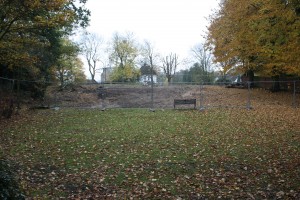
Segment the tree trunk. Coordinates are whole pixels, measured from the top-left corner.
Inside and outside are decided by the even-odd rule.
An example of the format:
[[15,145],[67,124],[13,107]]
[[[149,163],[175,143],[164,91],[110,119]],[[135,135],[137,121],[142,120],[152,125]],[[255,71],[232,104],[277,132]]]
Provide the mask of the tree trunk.
[[276,92],[280,91],[280,88],[279,75],[272,77],[273,83],[271,90],[272,92]]
[[247,74],[248,72],[249,81],[252,82],[254,81],[254,71],[252,70],[248,70]]
[[63,70],[61,71],[59,71],[59,76],[60,84],[60,88],[63,89],[64,85],[64,74]]
[[254,71],[250,69],[250,70],[247,71],[248,80],[250,83],[250,84],[251,89],[254,85],[253,81],[254,83]]
[[95,76],[92,72],[91,74],[91,79],[92,83],[93,83],[97,82],[95,80]]
[[173,77],[169,76],[167,77],[168,85],[170,85],[172,78]]

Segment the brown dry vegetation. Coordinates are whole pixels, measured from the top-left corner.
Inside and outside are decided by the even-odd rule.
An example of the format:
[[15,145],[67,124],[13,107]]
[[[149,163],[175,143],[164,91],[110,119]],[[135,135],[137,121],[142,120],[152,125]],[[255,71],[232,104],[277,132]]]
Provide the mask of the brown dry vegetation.
[[[246,107],[250,98],[250,103],[251,107],[284,106],[291,107],[295,102],[299,107],[300,99],[300,95],[297,93],[294,100],[292,92],[281,92],[273,93],[267,90],[256,88],[250,90],[250,92],[246,89],[230,88],[226,88],[223,86],[205,86],[201,88],[197,85],[192,86],[182,85],[178,85],[176,86],[164,86],[154,87],[153,92],[154,108],[173,108],[173,99],[187,99],[192,98],[197,99],[197,107],[201,105],[207,108],[212,107]],[[111,85],[99,86],[101,85],[85,85],[83,86],[78,86],[69,90],[59,91],[55,88],[49,88],[46,97],[46,99],[50,104],[63,107],[87,107],[124,108],[148,108],[152,106],[151,101],[151,88],[146,86],[133,86]]]

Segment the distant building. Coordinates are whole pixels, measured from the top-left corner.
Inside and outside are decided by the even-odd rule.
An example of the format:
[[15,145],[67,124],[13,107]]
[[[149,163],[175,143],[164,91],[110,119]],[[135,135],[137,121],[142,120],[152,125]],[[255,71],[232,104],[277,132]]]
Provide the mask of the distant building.
[[111,67],[105,67],[107,68],[103,68],[103,72],[101,74],[101,82],[103,83],[110,82],[110,76],[112,72],[113,71]]
[[151,75],[153,75],[153,83],[157,83],[157,74],[156,70],[151,70],[151,69],[150,65],[144,64],[143,65],[140,69],[141,73],[140,82],[141,83],[145,85],[151,84]]

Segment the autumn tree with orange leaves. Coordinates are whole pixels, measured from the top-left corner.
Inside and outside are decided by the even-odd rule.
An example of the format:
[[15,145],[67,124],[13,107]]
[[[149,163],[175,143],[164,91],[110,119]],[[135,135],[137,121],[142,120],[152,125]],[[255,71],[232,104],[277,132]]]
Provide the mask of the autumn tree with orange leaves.
[[212,49],[216,62],[223,63],[223,69],[225,72],[233,69],[237,72],[242,73],[249,73],[253,75],[253,71],[267,76],[278,77],[282,75],[291,75],[300,76],[300,0],[294,0],[290,1],[284,0],[223,0],[220,6],[220,10],[215,13],[211,18],[211,25],[209,26],[208,43]]

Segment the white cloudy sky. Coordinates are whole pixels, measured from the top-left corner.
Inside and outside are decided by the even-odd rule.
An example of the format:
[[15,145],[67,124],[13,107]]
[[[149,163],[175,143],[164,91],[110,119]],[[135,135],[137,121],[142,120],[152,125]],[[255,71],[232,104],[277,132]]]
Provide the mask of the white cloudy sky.
[[208,23],[206,19],[218,6],[219,0],[88,0],[86,7],[91,11],[91,21],[87,31],[95,33],[101,36],[107,41],[111,39],[113,33],[117,32],[121,33],[132,32],[141,42],[146,39],[153,43],[158,51],[164,55],[172,52],[177,54],[182,58],[186,57],[193,46],[203,41],[203,36],[206,30]]

